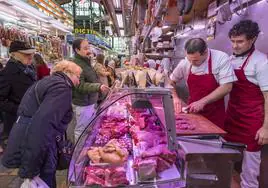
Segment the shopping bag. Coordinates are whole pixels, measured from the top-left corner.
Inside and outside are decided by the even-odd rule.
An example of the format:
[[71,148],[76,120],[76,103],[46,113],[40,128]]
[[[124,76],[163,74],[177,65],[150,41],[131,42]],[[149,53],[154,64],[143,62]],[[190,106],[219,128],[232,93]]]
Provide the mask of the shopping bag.
[[49,188],[49,186],[39,177],[37,176],[32,179],[25,179],[23,183],[22,183],[20,188]]

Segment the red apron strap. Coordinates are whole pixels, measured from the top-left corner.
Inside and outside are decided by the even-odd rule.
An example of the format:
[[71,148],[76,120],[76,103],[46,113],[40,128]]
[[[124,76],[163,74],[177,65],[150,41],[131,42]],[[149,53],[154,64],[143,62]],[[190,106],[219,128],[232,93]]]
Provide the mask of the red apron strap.
[[208,68],[209,74],[212,74],[212,62],[211,51],[210,51],[208,63]]
[[255,50],[253,49],[249,54],[246,59],[241,68],[241,70],[244,70],[244,68],[247,64],[249,59]]

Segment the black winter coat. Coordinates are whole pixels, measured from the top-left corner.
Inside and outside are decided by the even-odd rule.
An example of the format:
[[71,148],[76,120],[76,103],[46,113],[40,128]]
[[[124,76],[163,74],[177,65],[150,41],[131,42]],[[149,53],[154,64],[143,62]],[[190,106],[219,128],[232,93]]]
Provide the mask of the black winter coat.
[[[18,110],[18,116],[20,116],[24,119],[30,120],[29,122],[21,121],[15,123],[13,127],[8,141],[8,145],[2,160],[3,165],[9,168],[19,168],[19,176],[22,178],[32,178],[41,172],[50,172],[52,173],[56,171],[56,156],[57,150],[55,146],[56,142],[55,137],[59,135],[63,135],[67,128],[68,123],[72,120],[72,91],[73,83],[64,73],[55,73],[54,75],[46,77],[38,82],[29,88],[22,100]],[[37,94],[41,104],[39,105],[36,99],[35,88],[36,87]]]
[[17,110],[22,98],[27,90],[36,80],[36,75],[33,66],[26,66],[19,62],[13,58],[10,58],[6,66],[0,73],[0,111],[5,112],[7,119],[5,120],[5,128],[7,127],[6,126],[11,127],[16,119],[16,116]]

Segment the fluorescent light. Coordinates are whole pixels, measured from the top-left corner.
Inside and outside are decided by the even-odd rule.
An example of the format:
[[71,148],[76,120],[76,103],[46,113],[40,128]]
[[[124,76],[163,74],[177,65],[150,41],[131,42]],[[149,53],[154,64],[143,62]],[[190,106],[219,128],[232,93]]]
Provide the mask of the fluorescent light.
[[1,15],[4,17],[8,17],[5,19],[12,19],[17,21],[18,19],[19,21],[19,18],[15,16],[9,14],[1,11],[0,14]]
[[166,29],[170,27],[171,26],[166,25],[161,27],[164,29]]
[[41,26],[41,30],[50,31],[50,29],[42,27]]
[[14,7],[18,10],[24,13],[37,19],[44,22],[48,22],[48,20],[46,20],[28,11],[15,5]]
[[116,14],[117,19],[119,27],[119,28],[123,28],[123,21],[122,14]]
[[39,26],[30,22],[27,22],[23,24],[25,24],[30,25],[34,27],[38,27],[39,29]]
[[62,27],[57,25],[58,24],[52,24],[53,27],[64,32],[69,33],[71,32],[67,30]]
[[120,30],[120,35],[123,36],[124,36],[124,30]]
[[170,31],[166,34],[168,35],[172,35],[173,33],[174,32]]
[[120,9],[121,7],[121,5],[120,0],[113,0],[113,4],[116,9]]

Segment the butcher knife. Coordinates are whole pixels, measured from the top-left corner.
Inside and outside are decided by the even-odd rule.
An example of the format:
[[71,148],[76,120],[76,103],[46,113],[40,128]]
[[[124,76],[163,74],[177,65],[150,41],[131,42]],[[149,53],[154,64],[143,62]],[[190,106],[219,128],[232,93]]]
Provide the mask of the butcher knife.
[[246,149],[246,145],[244,144],[232,142],[226,142],[218,140],[204,140],[189,138],[181,137],[177,137],[177,140],[181,141],[194,143],[199,144],[208,145],[221,148],[225,148],[240,149]]
[[180,136],[183,138],[198,139],[205,140],[218,139],[221,137],[218,135],[188,135],[184,136]]

